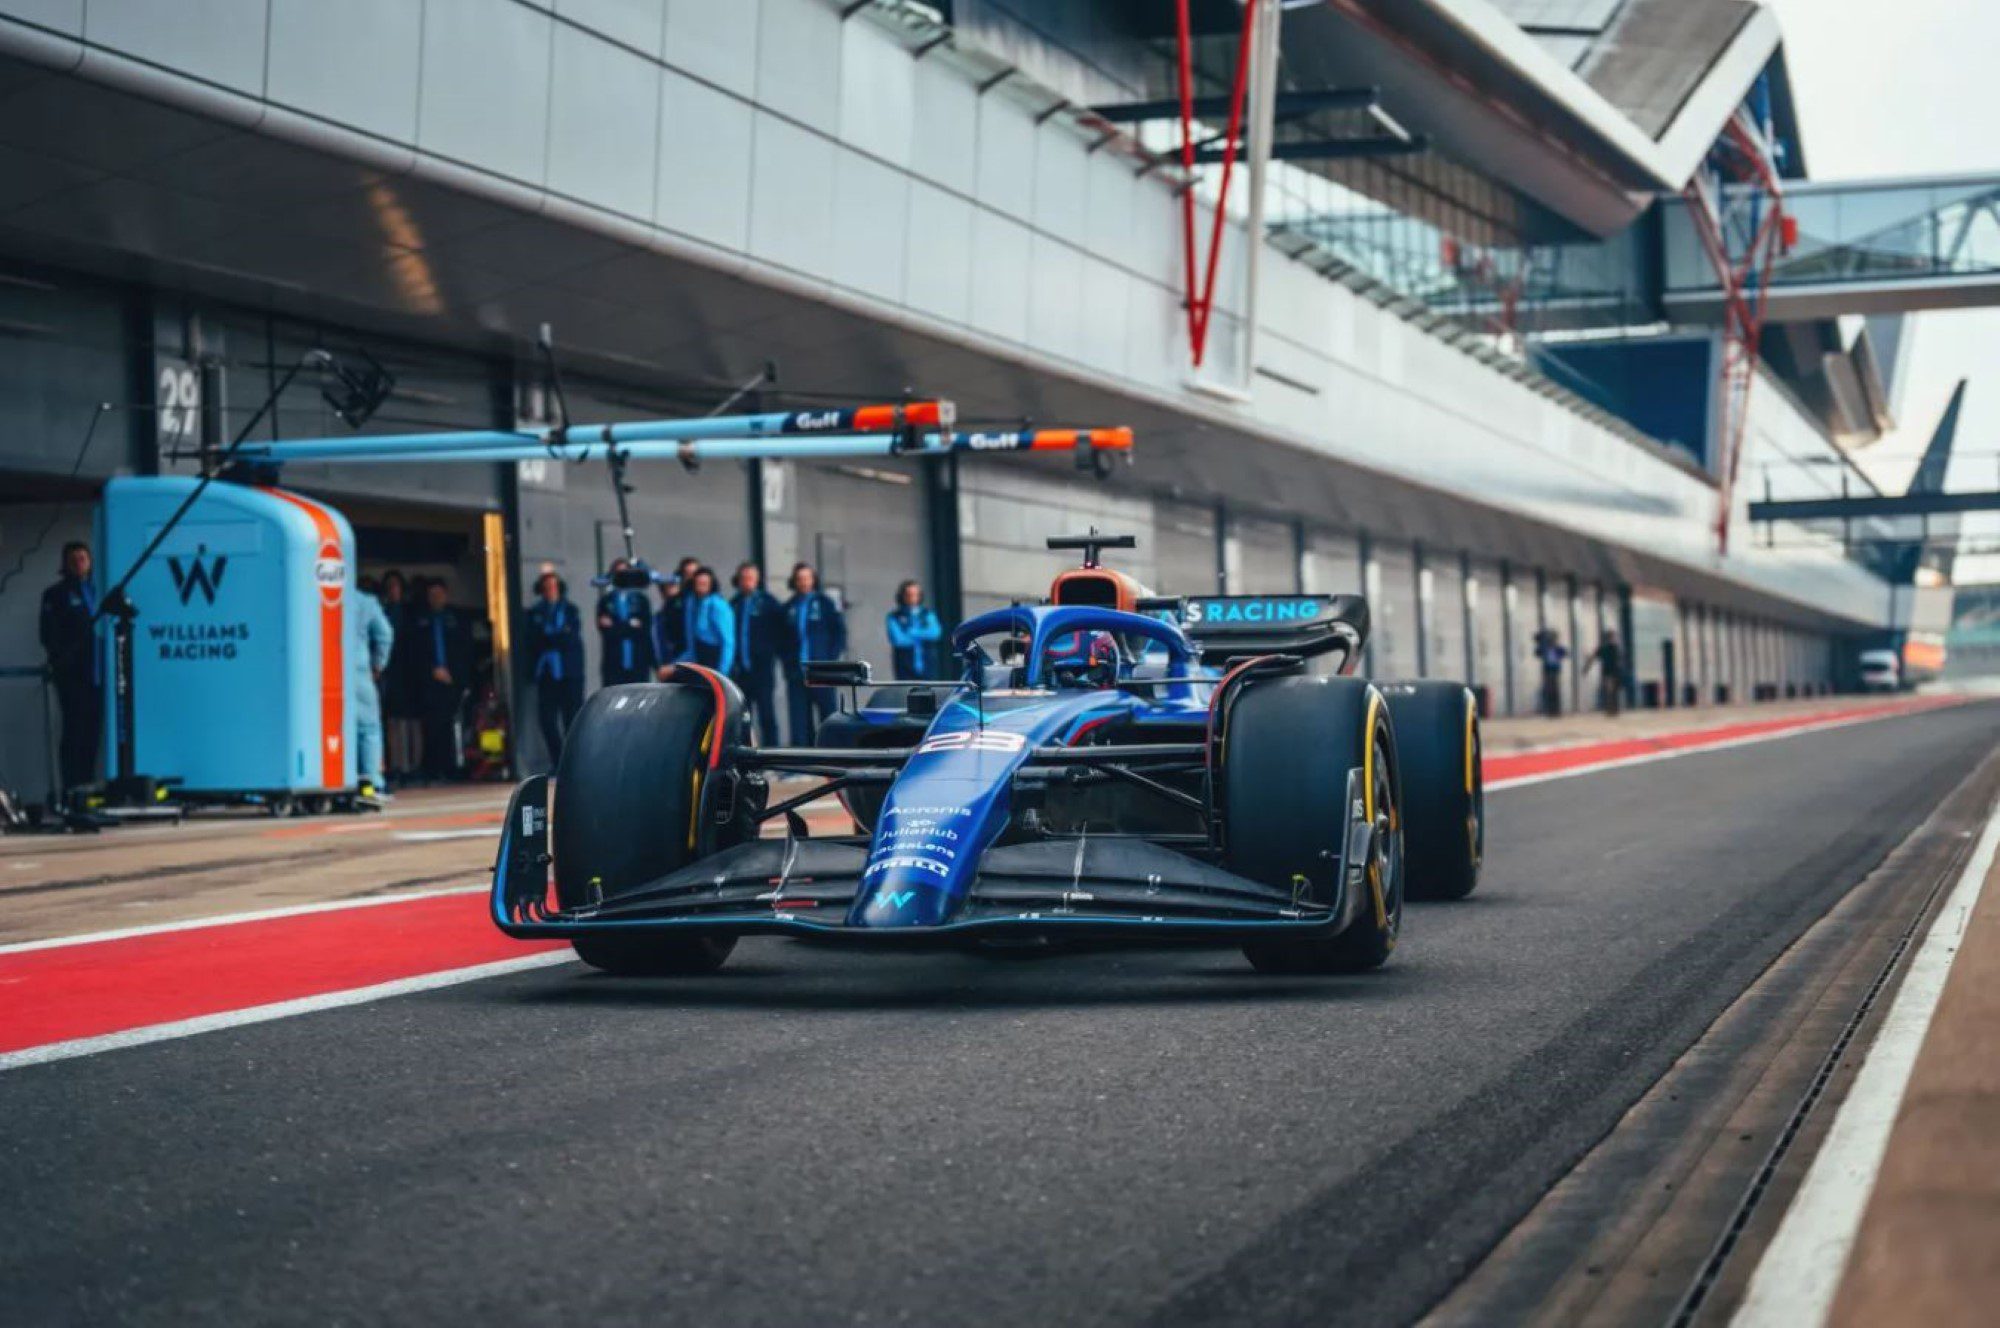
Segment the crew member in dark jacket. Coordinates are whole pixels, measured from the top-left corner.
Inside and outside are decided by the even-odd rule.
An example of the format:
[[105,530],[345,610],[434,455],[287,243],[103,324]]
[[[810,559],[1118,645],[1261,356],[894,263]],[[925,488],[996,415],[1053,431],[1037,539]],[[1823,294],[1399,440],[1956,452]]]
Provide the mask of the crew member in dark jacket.
[[435,579],[424,586],[424,602],[411,619],[411,634],[424,671],[420,699],[423,746],[423,775],[432,780],[447,780],[457,776],[461,764],[456,720],[472,679],[472,651],[470,630],[462,614],[447,604],[447,587]]
[[416,774],[421,764],[420,693],[424,669],[420,667],[422,655],[409,632],[417,605],[412,603],[403,573],[392,569],[382,577],[380,603],[393,632],[390,656],[379,683],[386,741],[386,769],[391,778],[400,780]]
[[659,585],[659,603],[655,612],[650,634],[653,651],[653,666],[656,675],[684,655],[688,645],[688,613],[686,592],[695,571],[700,565],[699,560],[685,555],[676,566],[675,572]]
[[537,600],[526,611],[528,657],[532,663],[539,727],[547,749],[552,769],[559,760],[565,738],[583,703],[584,652],[580,611],[568,597],[566,584],[554,571],[547,571],[537,580]]
[[841,660],[847,647],[847,631],[841,607],[830,595],[818,589],[816,569],[802,561],[794,567],[789,582],[793,594],[785,606],[787,630],[786,671],[791,743],[802,746],[812,744],[817,722],[833,713],[837,699],[833,688],[809,688],[805,685],[802,665],[807,660]]
[[924,602],[921,582],[911,579],[903,582],[897,590],[897,605],[887,617],[886,631],[892,647],[894,675],[897,680],[923,680],[935,677],[941,653],[942,627],[936,613]]
[[59,764],[64,796],[95,781],[103,718],[104,658],[97,646],[95,624],[97,592],[92,582],[92,555],[87,543],[71,542],[62,550],[59,579],[45,591],[40,604],[39,635],[61,714]]
[[[596,616],[602,644],[601,676],[604,686],[645,681],[650,678],[654,664],[651,605],[642,587],[621,587],[613,583],[598,600]],[[613,576],[630,568],[631,562],[622,556],[612,561],[609,571]]]
[[732,675],[746,698],[759,742],[775,746],[779,741],[775,703],[776,669],[787,639],[785,610],[776,597],[763,588],[761,569],[753,562],[743,562],[736,571],[733,580],[736,593],[730,603],[736,632],[735,666]]
[[1614,718],[1619,715],[1625,684],[1625,668],[1623,648],[1616,631],[1604,631],[1599,645],[1586,661],[1585,672],[1594,667],[1599,669],[1599,707],[1609,716]]

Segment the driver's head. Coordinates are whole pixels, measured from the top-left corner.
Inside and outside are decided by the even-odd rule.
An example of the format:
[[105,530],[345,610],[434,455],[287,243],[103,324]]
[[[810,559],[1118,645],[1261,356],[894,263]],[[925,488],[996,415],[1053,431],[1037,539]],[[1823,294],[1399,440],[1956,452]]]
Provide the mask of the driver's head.
[[1101,688],[1113,686],[1117,680],[1119,652],[1115,637],[1109,632],[1100,631],[1067,633],[1050,644],[1048,658],[1049,680],[1058,688]]

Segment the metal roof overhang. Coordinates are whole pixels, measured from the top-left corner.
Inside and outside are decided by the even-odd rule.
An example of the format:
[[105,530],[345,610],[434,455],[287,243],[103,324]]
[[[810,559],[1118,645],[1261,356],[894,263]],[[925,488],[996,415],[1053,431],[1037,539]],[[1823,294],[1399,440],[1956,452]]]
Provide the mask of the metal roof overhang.
[[1765,10],[1753,10],[1658,139],[1653,139],[1487,0],[1330,0],[1285,13],[1285,53],[1288,67],[1312,85],[1375,84],[1406,127],[1427,135],[1443,151],[1520,191],[1581,232],[1604,238],[1629,226],[1657,192],[1679,192],[1780,43],[1777,21]]

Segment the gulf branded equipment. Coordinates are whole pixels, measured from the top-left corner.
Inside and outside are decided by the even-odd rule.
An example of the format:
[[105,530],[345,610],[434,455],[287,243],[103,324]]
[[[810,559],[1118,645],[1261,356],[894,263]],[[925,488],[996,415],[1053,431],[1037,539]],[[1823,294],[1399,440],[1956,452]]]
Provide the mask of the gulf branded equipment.
[[[876,946],[958,946],[1004,954],[1087,942],[1237,945],[1262,972],[1343,973],[1380,966],[1395,947],[1406,897],[1462,898],[1476,886],[1484,844],[1477,707],[1461,683],[1374,683],[1355,675],[1369,627],[1366,602],[1350,595],[1160,598],[1100,562],[1099,551],[1135,542],[1096,534],[1049,540],[1050,548],[1082,551],[1082,565],[1058,575],[1046,603],[998,608],[967,621],[951,638],[963,674],[953,683],[906,683],[872,690],[862,662],[809,662],[808,682],[846,689],[850,701],[808,748],[755,747],[740,694],[725,677],[683,665],[665,683],[609,687],[592,697],[565,747],[553,790],[540,775],[517,787],[506,822],[490,900],[497,926],[518,939],[566,938],[585,962],[618,974],[688,974],[719,968],[740,936],[765,932]],[[841,799],[855,833],[813,837],[800,809],[820,798]],[[782,795],[778,776],[808,776],[810,788]]]
[[848,408],[606,424],[568,424],[531,432],[484,431],[312,439],[278,443],[236,441],[203,476],[117,478],[106,486],[96,530],[105,568],[130,567],[118,584],[116,631],[103,634],[107,687],[106,762],[114,787],[139,783],[184,801],[261,801],[277,809],[351,804],[358,791],[349,609],[356,550],[349,522],[332,506],[277,486],[284,462],[497,462],[544,459],[611,462],[623,511],[625,461],[671,456],[691,465],[705,459],[927,455],[961,451],[1069,451],[1091,469],[1132,448],[1129,429],[1035,430],[977,434],[957,433],[955,406],[945,399]]
[[[285,489],[213,483],[163,532],[202,481],[185,476],[119,477],[106,484],[95,533],[107,567],[136,566],[123,597],[138,610],[126,633],[107,638],[106,769],[123,778],[139,771],[159,773],[175,797],[190,800],[266,799],[276,808],[348,795],[358,787],[354,748],[356,714],[349,675],[347,613],[355,553],[352,527],[336,509]],[[163,535],[149,557],[139,560],[150,540]]]

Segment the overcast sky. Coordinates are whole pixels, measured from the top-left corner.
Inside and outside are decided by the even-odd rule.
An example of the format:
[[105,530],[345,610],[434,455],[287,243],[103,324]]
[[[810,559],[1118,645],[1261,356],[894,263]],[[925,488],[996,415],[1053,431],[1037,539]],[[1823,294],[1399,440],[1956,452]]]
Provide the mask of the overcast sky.
[[[2000,173],[2000,0],[1764,0],[1780,19],[1811,177],[1821,180],[1919,174]],[[1890,490],[1901,489],[1959,378],[1971,379],[1956,452],[1967,458],[1953,468],[1952,488],[2000,489],[2000,309],[1918,314],[1898,396],[1898,431],[1862,453],[1884,455],[1877,476]],[[2000,556],[1960,560],[1958,582],[2000,578]],[[1996,527],[1991,518],[1978,521],[1983,542]]]

